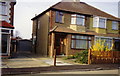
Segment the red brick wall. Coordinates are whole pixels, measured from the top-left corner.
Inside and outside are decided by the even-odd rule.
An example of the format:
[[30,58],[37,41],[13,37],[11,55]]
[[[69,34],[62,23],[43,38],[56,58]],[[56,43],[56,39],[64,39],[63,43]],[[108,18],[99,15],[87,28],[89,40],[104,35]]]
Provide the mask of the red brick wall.
[[11,8],[9,9],[10,11],[9,16],[10,14],[10,18],[9,18],[11,26],[12,25],[14,25],[14,5],[17,3],[15,2],[11,2],[10,4]]

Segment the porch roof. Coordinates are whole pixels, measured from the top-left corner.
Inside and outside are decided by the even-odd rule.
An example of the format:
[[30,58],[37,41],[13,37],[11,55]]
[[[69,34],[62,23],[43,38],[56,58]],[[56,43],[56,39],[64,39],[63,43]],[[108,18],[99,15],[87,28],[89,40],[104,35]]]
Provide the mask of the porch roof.
[[101,36],[110,37],[120,37],[120,35],[118,34],[100,34],[93,31],[87,30],[85,31],[87,32],[81,32],[73,30],[68,27],[60,26],[55,26],[54,28],[49,31],[52,32],[56,32],[67,33],[74,34],[78,34],[91,35]]
[[15,27],[13,26],[7,22],[5,21],[0,21],[0,27],[8,28],[12,28],[13,29]]

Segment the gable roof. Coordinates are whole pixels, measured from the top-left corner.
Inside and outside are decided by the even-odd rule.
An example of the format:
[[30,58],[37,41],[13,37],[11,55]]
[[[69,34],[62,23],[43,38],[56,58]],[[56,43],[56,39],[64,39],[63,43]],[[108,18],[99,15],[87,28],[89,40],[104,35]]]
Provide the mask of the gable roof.
[[31,19],[33,20],[45,13],[47,11],[51,9],[53,9],[65,11],[74,13],[87,14],[85,15],[98,16],[105,17],[109,19],[118,20],[120,20],[120,19],[107,13],[100,10],[94,7],[83,2],[60,2],[56,4],[51,7],[42,13],[37,16]]
[[14,28],[12,25],[5,21],[0,21],[0,27],[9,28]]

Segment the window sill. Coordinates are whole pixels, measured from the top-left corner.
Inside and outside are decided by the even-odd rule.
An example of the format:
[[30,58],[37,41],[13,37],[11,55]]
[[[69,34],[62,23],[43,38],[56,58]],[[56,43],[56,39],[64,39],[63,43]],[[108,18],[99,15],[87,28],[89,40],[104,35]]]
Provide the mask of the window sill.
[[92,27],[94,28],[105,29],[107,28],[97,27]]
[[64,23],[59,22],[55,22],[55,23],[64,24]]
[[117,29],[113,29],[111,30],[118,31],[118,29]]
[[73,50],[88,50],[86,49],[81,49],[83,48],[79,49],[75,48],[70,48]]

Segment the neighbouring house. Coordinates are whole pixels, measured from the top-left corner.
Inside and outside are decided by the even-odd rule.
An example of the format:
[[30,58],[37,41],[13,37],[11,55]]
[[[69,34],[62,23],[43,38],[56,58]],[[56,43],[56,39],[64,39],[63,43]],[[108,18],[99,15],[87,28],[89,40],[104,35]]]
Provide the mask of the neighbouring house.
[[13,37],[13,33],[14,25],[13,27],[14,19],[14,5],[16,4],[16,0],[0,0],[0,27],[1,33],[0,31],[1,39],[1,55],[4,57],[5,56],[9,57],[7,56],[10,56],[11,52],[12,51],[10,47],[11,47],[11,42]]
[[94,44],[96,39],[102,39],[106,41],[105,43],[107,44],[109,48],[113,45],[111,44],[114,43],[114,45],[113,49],[120,50],[120,19],[111,15],[96,8],[86,3],[80,1],[79,3],[78,0],[74,0],[71,2],[66,2],[62,1],[52,6],[45,11],[38,15],[33,18],[32,17],[33,25],[33,34],[32,32],[33,45],[34,51],[33,52],[42,56],[48,56],[52,57],[54,53],[54,49],[56,49],[56,54],[59,55],[66,55],[66,56],[74,54],[79,51],[88,49]]

